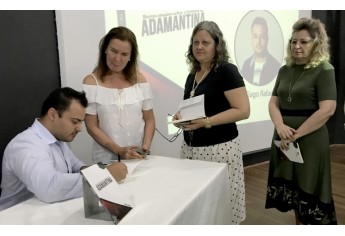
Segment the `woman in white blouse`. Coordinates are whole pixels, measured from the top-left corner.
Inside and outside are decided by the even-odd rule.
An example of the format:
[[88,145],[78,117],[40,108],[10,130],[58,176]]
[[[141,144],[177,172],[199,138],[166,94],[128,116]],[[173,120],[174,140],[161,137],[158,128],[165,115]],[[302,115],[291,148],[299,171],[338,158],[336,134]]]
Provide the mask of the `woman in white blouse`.
[[[155,129],[155,121],[152,101],[153,97],[151,89],[143,75],[139,73],[138,64],[138,47],[135,35],[132,31],[125,27],[117,27],[110,30],[101,40],[99,46],[99,54],[98,63],[92,74],[85,76],[83,83],[83,89],[86,93],[89,103],[86,112],[85,123],[88,133],[94,138],[93,153],[93,161],[96,163],[100,161],[107,164],[115,160],[126,159],[138,159],[143,158],[149,152]],[[137,153],[137,148],[141,149],[143,152]]]

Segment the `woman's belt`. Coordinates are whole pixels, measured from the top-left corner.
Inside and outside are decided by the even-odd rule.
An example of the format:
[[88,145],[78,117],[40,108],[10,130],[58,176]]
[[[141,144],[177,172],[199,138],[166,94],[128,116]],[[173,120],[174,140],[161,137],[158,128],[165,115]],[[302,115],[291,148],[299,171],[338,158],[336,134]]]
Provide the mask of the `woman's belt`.
[[281,114],[284,116],[311,116],[315,111],[316,113],[317,109],[308,109],[296,110],[280,109]]

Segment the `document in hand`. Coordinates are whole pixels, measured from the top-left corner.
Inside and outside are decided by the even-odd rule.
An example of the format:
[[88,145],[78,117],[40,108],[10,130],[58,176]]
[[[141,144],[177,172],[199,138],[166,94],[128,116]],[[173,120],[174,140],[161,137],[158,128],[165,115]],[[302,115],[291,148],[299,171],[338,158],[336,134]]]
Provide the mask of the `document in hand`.
[[[111,220],[117,225],[120,221],[134,206],[128,198],[121,190],[118,184],[109,171],[103,166],[96,164],[91,166],[80,171],[84,178],[83,186],[84,192],[84,205],[85,217],[90,218],[103,219],[107,219]],[[104,210],[109,214],[108,217],[104,217]]]
[[184,100],[181,101],[178,108],[179,108],[180,114],[182,118],[181,119],[172,121],[171,123],[176,123],[180,124],[187,123],[193,120],[206,117],[204,107],[204,94],[197,96]]
[[289,144],[289,148],[286,150],[281,150],[280,147],[280,140],[274,140],[275,145],[278,147],[283,156],[283,158],[287,159],[294,162],[300,163],[304,163],[299,146],[297,142],[290,142]]

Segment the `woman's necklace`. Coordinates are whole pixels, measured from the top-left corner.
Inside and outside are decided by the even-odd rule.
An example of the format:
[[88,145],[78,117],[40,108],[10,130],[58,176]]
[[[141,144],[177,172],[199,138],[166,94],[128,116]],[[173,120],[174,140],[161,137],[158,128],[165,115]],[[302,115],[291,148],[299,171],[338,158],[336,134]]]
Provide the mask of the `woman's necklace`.
[[305,71],[304,69],[303,71],[296,81],[292,87],[291,88],[292,82],[294,71],[294,67],[292,73],[290,80],[288,95],[287,100],[290,104],[291,103],[292,99],[291,95],[294,88],[299,79],[302,77]]
[[197,73],[196,71],[195,77],[193,82],[192,91],[190,93],[190,98],[194,97],[195,93],[195,89],[196,90],[198,86],[203,80],[207,75],[210,70],[209,68],[208,70],[206,70],[200,79],[199,83],[196,84],[196,79],[198,71]]

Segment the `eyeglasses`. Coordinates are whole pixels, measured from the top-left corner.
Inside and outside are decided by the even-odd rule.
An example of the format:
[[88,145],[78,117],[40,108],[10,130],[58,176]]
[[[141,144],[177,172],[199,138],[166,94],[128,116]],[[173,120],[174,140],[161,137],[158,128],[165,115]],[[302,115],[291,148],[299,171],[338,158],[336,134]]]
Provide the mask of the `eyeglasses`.
[[[179,136],[182,132],[184,130],[180,128],[178,130],[174,135],[174,136],[169,139],[170,138],[165,137],[165,135],[163,135],[156,127],[156,131],[165,139],[170,142],[174,142]],[[176,116],[169,114],[168,114],[169,116],[174,117]]]
[[170,138],[165,137],[156,127],[156,131],[165,139],[169,142],[174,142],[182,132],[183,130],[181,128],[179,129],[178,130],[173,137],[169,139]]
[[295,46],[298,44],[301,46],[305,46],[311,42],[315,41],[312,39],[307,40],[307,39],[298,40],[294,39],[291,39],[290,41],[290,45]]

